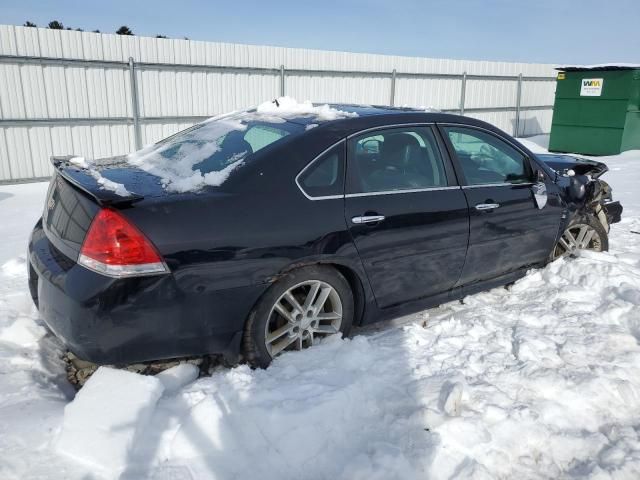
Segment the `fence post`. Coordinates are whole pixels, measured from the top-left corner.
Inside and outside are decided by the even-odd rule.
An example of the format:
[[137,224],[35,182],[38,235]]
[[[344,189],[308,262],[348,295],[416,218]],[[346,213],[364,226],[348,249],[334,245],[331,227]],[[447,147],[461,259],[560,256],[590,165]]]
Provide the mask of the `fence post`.
[[390,98],[390,106],[394,107],[395,100],[395,96],[396,76],[396,69],[393,69],[391,76]]
[[132,112],[134,132],[135,147],[137,151],[142,148],[142,144],[140,126],[137,83],[134,59],[130,56],[128,62],[129,66],[130,82],[131,92]]
[[521,105],[522,83],[522,72],[518,76],[516,106],[516,113],[514,127],[514,137],[518,137],[520,130],[520,123]]
[[462,73],[461,83],[460,102],[459,107],[460,115],[464,115],[465,109],[466,86],[467,78],[467,73],[466,71]]
[[284,65],[280,65],[280,95],[281,97],[285,96],[285,69]]

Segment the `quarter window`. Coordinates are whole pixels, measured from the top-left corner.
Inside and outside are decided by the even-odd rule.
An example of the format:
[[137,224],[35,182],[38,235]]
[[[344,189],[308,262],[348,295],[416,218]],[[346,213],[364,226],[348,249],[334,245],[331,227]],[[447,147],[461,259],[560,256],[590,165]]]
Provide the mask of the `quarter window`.
[[377,131],[361,135],[350,140],[350,161],[349,166],[353,183],[352,189],[354,193],[361,193],[441,187],[447,186],[444,164],[431,127],[404,127]]
[[303,171],[298,180],[300,186],[309,197],[321,197],[337,195],[343,195],[344,191],[344,143],[341,142],[311,164],[308,168]]
[[527,183],[532,181],[532,171],[526,156],[505,142],[491,134],[474,129],[459,127],[443,127],[454,149],[467,181],[468,185],[477,185],[499,183]]

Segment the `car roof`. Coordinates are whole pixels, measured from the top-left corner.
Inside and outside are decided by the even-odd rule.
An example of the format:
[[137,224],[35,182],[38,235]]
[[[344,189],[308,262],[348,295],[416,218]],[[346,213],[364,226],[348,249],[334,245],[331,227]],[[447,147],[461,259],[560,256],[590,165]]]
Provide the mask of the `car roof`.
[[461,123],[486,126],[485,123],[472,118],[444,112],[432,108],[400,107],[377,105],[348,104],[336,103],[324,103],[320,102],[312,105],[317,106],[326,105],[341,112],[354,113],[356,116],[339,116],[334,119],[320,119],[315,115],[302,114],[298,116],[288,116],[285,121],[307,127],[312,124],[317,126],[339,125],[347,131],[355,124],[362,125],[369,122],[373,126],[388,123],[434,122],[447,123]]

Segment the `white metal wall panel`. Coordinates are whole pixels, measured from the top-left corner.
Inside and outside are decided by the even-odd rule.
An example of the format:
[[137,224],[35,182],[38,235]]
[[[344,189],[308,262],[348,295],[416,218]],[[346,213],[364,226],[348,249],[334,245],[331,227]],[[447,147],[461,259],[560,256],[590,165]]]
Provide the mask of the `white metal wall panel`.
[[[300,100],[373,104],[388,104],[391,96],[391,72],[396,69],[395,105],[434,107],[447,110],[458,109],[462,83],[460,79],[406,77],[400,73],[452,74],[549,77],[556,76],[552,65],[419,58],[167,39],[0,25],[0,55],[122,62],[121,65],[35,64],[4,60],[0,65],[0,120],[54,119],[57,123],[10,123],[0,127],[0,181],[49,175],[49,155],[75,154],[90,157],[123,154],[135,149],[130,73],[126,64],[131,56],[136,63],[161,63],[157,67],[137,66],[136,73],[141,140],[146,145],[190,125],[191,119],[181,122],[179,117],[209,116],[258,104],[280,95],[280,76],[276,73],[185,69],[179,65],[199,65],[279,69],[328,70],[324,73],[286,73],[284,93]],[[514,129],[517,82],[512,80],[487,80],[467,78],[465,107],[468,114],[490,122],[510,133]],[[532,110],[525,107],[550,106],[553,102],[556,82],[546,79],[538,81],[524,80],[522,84],[520,134],[529,135],[550,131],[551,109]],[[473,112],[474,108],[507,108],[511,111]],[[70,124],[59,123],[67,119],[88,119]],[[338,73],[342,70],[376,73]]]
[[14,65],[0,64],[0,110],[4,118],[25,118],[26,113],[23,98],[23,93],[19,65]]
[[521,106],[543,106],[547,105],[549,106],[553,105],[555,94],[556,85],[555,81],[523,81],[522,88],[522,99]]
[[23,127],[5,128],[6,148],[10,167],[13,178],[31,178],[35,177],[34,170],[32,166],[31,146],[29,141],[28,128]]
[[467,79],[465,108],[502,107],[515,107],[517,98],[517,82],[505,80],[489,80]]
[[[389,104],[391,82],[390,78],[368,78],[354,75],[338,76],[334,74],[294,75],[286,75],[285,90],[286,94],[302,101],[308,100],[317,102],[354,103],[385,105]],[[271,97],[262,97],[262,101],[279,95],[277,87],[271,93]]]
[[45,90],[44,94],[47,102],[47,110],[50,118],[69,118],[70,104],[67,94],[65,68],[60,66],[52,66],[48,65],[43,67],[43,71]]
[[462,81],[455,79],[425,79],[412,77],[406,78],[396,78],[395,105],[400,106],[434,108],[446,110],[459,108],[461,92]]
[[49,159],[52,149],[49,127],[31,127],[27,129],[30,148],[30,159],[35,177],[45,177],[50,175],[51,165]]

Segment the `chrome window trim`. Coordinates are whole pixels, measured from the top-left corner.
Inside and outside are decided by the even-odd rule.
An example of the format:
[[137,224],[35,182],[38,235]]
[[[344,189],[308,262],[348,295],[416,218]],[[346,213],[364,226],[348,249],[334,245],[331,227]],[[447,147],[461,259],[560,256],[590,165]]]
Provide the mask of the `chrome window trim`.
[[411,123],[393,124],[370,127],[351,134],[346,137],[347,140],[365,133],[378,130],[383,130],[393,128],[405,127],[428,126],[435,126],[437,122],[413,122]]
[[[316,162],[328,152],[335,147],[346,141],[344,137],[324,150],[319,154],[304,167],[300,171],[295,178],[295,182],[298,188],[305,197],[311,201],[340,199],[345,197],[343,189],[343,194],[332,195],[324,196],[311,196],[306,193],[299,180],[300,176]],[[346,171],[346,157],[345,160],[345,173]],[[344,190],[344,183],[343,188]]]
[[502,183],[493,183],[483,184],[465,185],[461,187],[464,189],[469,189],[487,187],[500,187],[511,186],[509,187],[518,186],[531,186],[535,184],[531,182],[517,183],[510,183],[504,182]]
[[448,186],[444,187],[430,187],[414,189],[403,189],[383,191],[371,192],[350,193],[345,195],[345,198],[350,198],[370,196],[385,195],[399,194],[408,193],[416,193],[434,191],[441,191],[448,190],[461,189],[461,186]]

